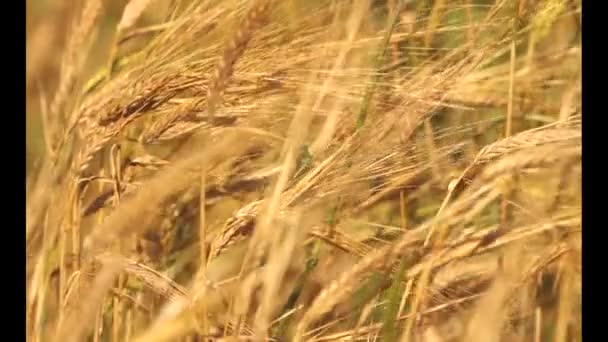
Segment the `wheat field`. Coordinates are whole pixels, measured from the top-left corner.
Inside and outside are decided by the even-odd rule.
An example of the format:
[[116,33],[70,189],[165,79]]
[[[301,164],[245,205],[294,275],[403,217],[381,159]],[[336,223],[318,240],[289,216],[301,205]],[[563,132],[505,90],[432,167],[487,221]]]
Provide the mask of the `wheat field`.
[[28,341],[316,341],[581,341],[581,0],[27,0],[26,33],[27,166],[26,187],[26,335]]

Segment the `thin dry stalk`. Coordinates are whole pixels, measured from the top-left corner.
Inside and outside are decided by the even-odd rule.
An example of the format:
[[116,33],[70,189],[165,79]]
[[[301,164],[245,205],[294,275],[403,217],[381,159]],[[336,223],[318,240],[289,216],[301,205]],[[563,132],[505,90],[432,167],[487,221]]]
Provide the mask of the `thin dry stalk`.
[[428,262],[424,264],[422,273],[417,281],[415,292],[412,301],[412,307],[410,312],[414,315],[412,318],[406,321],[400,340],[402,342],[408,342],[411,340],[414,326],[418,321],[418,313],[423,309],[422,304],[425,300],[425,294],[431,280],[431,270],[433,267],[435,262],[435,258],[431,258]]
[[559,291],[559,303],[557,315],[555,338],[555,341],[562,342],[569,340],[569,334],[574,306],[572,292],[574,287],[575,277],[575,273],[568,269],[571,265],[572,261],[567,258],[563,258],[561,261],[561,275]]
[[535,310],[535,319],[534,338],[534,342],[538,342],[542,341],[542,308],[538,306]]
[[[505,139],[506,138],[510,137],[512,134],[513,116],[514,107],[514,98],[515,80],[514,73],[515,75],[516,57],[516,48],[515,33],[513,33],[513,38],[511,42],[510,53],[509,83],[508,98],[508,106],[506,114]],[[512,25],[515,26],[515,24]]]
[[[200,260],[199,275],[203,280],[206,279],[207,265],[208,260],[207,257],[207,233],[206,210],[205,208],[206,198],[207,174],[205,165],[201,165],[200,192],[200,205],[199,209],[200,213],[199,232],[200,256]],[[208,315],[207,310],[207,305],[205,301],[203,301],[201,309],[202,321],[202,325],[200,333],[207,336],[209,329],[207,318]]]
[[[514,100],[515,78],[514,76],[515,72],[517,51],[516,53],[516,26],[515,21],[518,18],[513,18],[513,28],[510,52],[509,86],[508,95],[508,103],[506,115],[505,134],[505,139],[511,136],[513,132],[513,122]],[[511,196],[510,192],[503,194],[501,205],[501,223],[505,226],[507,225],[508,217],[508,203]]]

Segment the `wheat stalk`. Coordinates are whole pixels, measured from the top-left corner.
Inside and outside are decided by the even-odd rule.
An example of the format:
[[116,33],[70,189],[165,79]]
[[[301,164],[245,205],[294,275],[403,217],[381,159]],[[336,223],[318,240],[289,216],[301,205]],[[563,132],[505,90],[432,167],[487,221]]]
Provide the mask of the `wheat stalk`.
[[231,40],[226,46],[222,56],[211,79],[207,95],[207,111],[212,119],[218,104],[229,80],[234,71],[234,66],[238,59],[242,56],[246,49],[255,32],[264,25],[271,7],[272,0],[257,0],[254,4],[243,21]]

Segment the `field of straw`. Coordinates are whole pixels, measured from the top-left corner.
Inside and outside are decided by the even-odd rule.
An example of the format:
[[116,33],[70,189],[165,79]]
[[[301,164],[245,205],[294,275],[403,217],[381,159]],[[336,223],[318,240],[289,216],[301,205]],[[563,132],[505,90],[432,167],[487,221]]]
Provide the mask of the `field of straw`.
[[26,279],[27,341],[299,341],[581,341],[581,0],[27,0],[26,59],[27,138]]

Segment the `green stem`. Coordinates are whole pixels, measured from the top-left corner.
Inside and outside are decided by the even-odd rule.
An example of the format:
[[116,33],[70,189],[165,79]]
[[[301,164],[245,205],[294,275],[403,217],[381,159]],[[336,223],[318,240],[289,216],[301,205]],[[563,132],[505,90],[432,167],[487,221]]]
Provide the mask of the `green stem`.
[[385,63],[386,56],[391,37],[399,18],[399,14],[401,11],[404,3],[400,1],[392,17],[389,22],[381,47],[376,59],[374,68],[375,72],[364,96],[360,110],[357,119],[357,130],[361,129],[364,125],[372,98],[375,92],[376,86],[380,78],[381,73],[380,70]]

